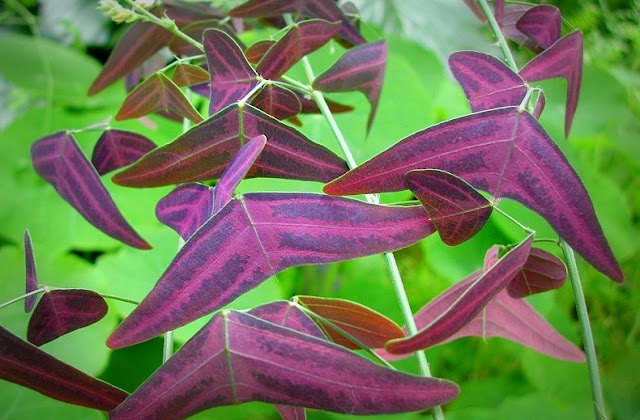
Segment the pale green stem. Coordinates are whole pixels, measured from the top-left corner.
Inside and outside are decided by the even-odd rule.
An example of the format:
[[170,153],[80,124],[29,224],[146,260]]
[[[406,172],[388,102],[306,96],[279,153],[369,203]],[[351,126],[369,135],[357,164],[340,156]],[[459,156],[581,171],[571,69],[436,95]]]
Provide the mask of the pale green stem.
[[495,206],[494,204],[493,209],[505,217],[528,233],[535,233],[535,231],[528,227],[524,225],[516,219],[514,218],[496,205]]
[[[582,287],[574,253],[572,249],[561,239],[560,245],[564,253],[573,290],[586,354],[596,420],[601,420],[605,419],[605,408],[601,382],[598,369],[598,365],[592,333]],[[481,7],[494,34],[498,40],[499,45],[509,66],[514,72],[518,73],[518,68],[505,39],[488,5],[486,0],[478,0]]]
[[242,108],[247,101],[257,92],[265,86],[269,81],[266,80],[259,77],[259,83],[255,86],[241,99],[237,102],[238,106],[238,107]]
[[43,292],[47,289],[43,287],[38,289],[22,295],[7,301],[0,304],[0,309],[1,309],[12,304],[20,301],[30,296],[38,294]]
[[[28,293],[26,293],[10,300],[0,304],[0,309],[33,295],[48,291],[61,290],[78,290],[78,288],[70,288],[50,286],[45,286],[38,289]],[[106,299],[111,299],[133,304],[136,305],[140,305],[137,301],[113,295],[96,292],[102,297]]]
[[[414,318],[396,261],[393,253],[389,252],[384,254],[388,267],[396,297],[399,305],[409,333],[413,335],[417,332]],[[328,123],[340,146],[347,161],[348,167],[352,169],[358,166],[342,133],[326,102],[322,93],[314,90],[312,96]],[[415,351],[421,373],[426,377],[430,377],[431,375],[427,359],[424,351]],[[307,56],[304,56],[301,61],[311,85],[315,77]],[[436,420],[444,420],[444,415],[440,406],[433,407],[433,415]],[[379,196],[368,194],[364,196],[368,202],[374,204],[379,204]],[[284,14],[285,23],[291,24],[292,20],[290,15]]]
[[568,275],[575,297],[576,309],[582,332],[582,336],[590,379],[595,415],[596,420],[602,420],[606,419],[605,407],[594,341],[591,328],[585,299],[580,277],[574,253],[570,246],[562,240],[560,240],[560,246],[563,251],[567,263]]

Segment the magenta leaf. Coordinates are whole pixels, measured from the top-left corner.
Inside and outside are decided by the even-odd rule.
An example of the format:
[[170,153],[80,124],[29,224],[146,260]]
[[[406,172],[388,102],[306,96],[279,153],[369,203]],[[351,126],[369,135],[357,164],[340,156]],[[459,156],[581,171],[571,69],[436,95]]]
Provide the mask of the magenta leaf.
[[156,207],[156,217],[164,224],[175,230],[185,241],[214,214],[213,208],[214,192],[214,188],[198,183],[188,183],[177,187],[159,201]]
[[253,64],[257,64],[261,60],[264,55],[277,41],[271,40],[263,40],[257,42],[245,50],[244,54],[248,61]]
[[548,5],[538,5],[526,11],[516,23],[516,29],[528,37],[543,49],[548,48],[560,38],[561,32],[561,21],[562,17],[559,9],[554,6]]
[[295,24],[288,30],[286,34],[271,47],[264,55],[257,65],[256,70],[263,78],[274,80],[279,78],[304,56],[318,49],[328,42],[337,32],[340,28],[340,24],[315,19]]
[[452,301],[447,306],[442,308],[438,315],[430,322],[422,327],[415,335],[405,338],[391,340],[385,345],[385,349],[392,354],[410,353],[420,349],[428,348],[448,338],[457,332],[474,319],[497,294],[506,287],[509,282],[517,275],[525,263],[531,247],[533,236],[531,235],[510,251],[494,265],[477,278],[470,282],[464,290]]
[[535,107],[532,114],[534,118],[539,119],[544,109],[546,102],[544,93],[540,90]]
[[503,19],[500,23],[500,26],[505,37],[509,38],[515,42],[535,51],[537,50],[535,45],[526,35],[519,31],[516,27],[518,20],[523,16],[525,12],[534,6],[527,4],[512,4],[506,7],[505,7]]
[[100,175],[104,175],[114,170],[119,169],[136,161],[148,152],[154,149],[156,146],[153,142],[144,136],[136,133],[122,130],[108,128],[103,133],[96,144],[94,148],[91,160],[93,165]]
[[210,104],[209,111],[211,115],[231,104],[240,100],[246,95],[257,85],[259,76],[251,66],[244,55],[241,48],[229,35],[219,30],[214,29],[205,31],[203,41],[207,58],[208,66],[211,77],[210,88]]
[[405,175],[407,185],[412,192],[420,201],[426,209],[442,240],[447,245],[454,246],[464,242],[478,233],[487,222],[492,211],[491,203],[464,180],[447,172],[439,170],[412,170]]
[[312,142],[299,132],[249,105],[241,107],[235,104],[224,109],[182,135],[171,143],[153,150],[133,165],[114,176],[113,181],[120,185],[135,187],[152,187],[217,178],[240,148],[247,140],[262,135],[266,135],[267,143],[262,153],[248,174],[249,177],[273,177],[321,181],[326,182],[346,172],[347,164],[326,148]]
[[31,146],[31,156],[34,168],[39,175],[54,187],[61,197],[73,207],[90,223],[108,235],[131,246],[142,249],[150,249],[149,244],[136,233],[123,217],[117,208],[95,169],[85,156],[71,133],[62,131],[38,140]]
[[307,407],[350,414],[382,414],[424,409],[452,400],[459,392],[457,385],[445,380],[421,377],[395,371],[375,364],[361,356],[321,339],[264,321],[249,314],[232,311],[225,311],[213,317],[207,325],[117,408],[110,413],[113,420],[149,418],[181,419],[210,407],[256,401]]
[[135,22],[120,39],[111,53],[101,72],[92,85],[89,90],[89,95],[96,94],[116,81],[127,74],[132,72],[158,51],[169,43],[172,36],[170,32],[154,23],[148,22]]
[[471,51],[464,51],[451,54],[449,58],[449,66],[453,74],[465,92],[473,112],[508,106],[519,106],[526,94],[527,88],[523,79],[502,62],[494,57],[487,54]]
[[190,86],[206,83],[208,83],[210,79],[209,73],[201,67],[189,64],[182,63],[177,65],[170,79],[179,87]]
[[[471,322],[439,344],[443,344],[465,336],[475,336],[484,338],[495,337],[501,337],[528,347],[541,353],[557,359],[578,362],[582,362],[586,359],[584,353],[575,345],[561,335],[525,300],[511,298],[506,290],[502,290],[487,305]],[[420,310],[414,317],[418,328],[422,328],[430,324],[447,308],[482,274],[478,271],[448,289]],[[406,355],[398,356],[389,354],[382,350],[378,352],[388,360],[396,360],[410,356]]]
[[304,407],[299,407],[283,405],[276,405],[275,407],[281,416],[282,420],[306,420],[306,415]]
[[55,358],[16,336],[4,328],[0,326],[0,378],[34,390],[52,398],[69,403],[105,411],[110,411],[120,404],[126,397],[127,393],[109,384],[96,379],[69,365]]
[[356,47],[345,52],[336,63],[314,80],[313,88],[327,92],[341,92],[357,90],[366,96],[371,106],[367,124],[367,133],[369,132],[375,117],[383,81],[387,57],[387,44],[385,40],[381,40]]
[[494,0],[494,14],[496,21],[500,23],[503,20],[505,12],[505,0]]
[[310,18],[317,18],[332,22],[340,21],[341,25],[337,35],[352,45],[362,44],[366,41],[333,0],[251,0],[230,11],[230,16],[235,17],[253,18],[262,17],[277,17],[285,13],[295,13]]
[[520,273],[507,285],[507,290],[510,296],[514,298],[520,298],[558,288],[562,287],[567,277],[567,271],[565,265],[562,260],[550,253],[541,249],[536,248],[532,248],[526,263]]
[[195,123],[201,122],[202,118],[189,101],[177,85],[162,73],[155,73],[147,78],[129,93],[125,101],[115,117],[116,120],[121,120],[142,117],[154,112],[168,112],[176,115],[182,118],[187,118]]
[[301,265],[336,262],[404,248],[431,234],[434,229],[421,205],[399,208],[366,204],[360,201],[314,194],[289,194],[265,193],[247,195],[233,199],[194,233],[145,299],[108,339],[108,345],[114,349],[141,342],[216,310],[285,268]]
[[256,317],[275,324],[292,329],[296,331],[314,336],[321,339],[326,339],[325,335],[319,326],[305,313],[297,305],[292,302],[286,301],[274,301],[251,309],[248,313]]
[[257,108],[279,120],[290,118],[301,112],[301,104],[296,94],[285,88],[272,84],[268,84],[260,90],[260,92],[252,99],[250,103]]
[[507,197],[516,200],[542,215],[559,234],[579,253],[597,269],[616,281],[623,281],[623,275],[603,234],[587,192],[573,168],[537,121],[527,112],[519,112],[514,106],[476,113],[429,127],[402,140],[391,148],[325,186],[325,192],[334,195],[358,194],[402,190],[406,188],[404,174],[413,169],[441,169],[459,176],[476,188],[487,191],[495,197]]
[[[301,113],[309,114],[310,113],[321,113],[321,112],[315,101],[306,96],[299,92],[294,92],[298,98],[300,102],[301,106]],[[326,98],[325,99],[329,108],[332,113],[340,113],[349,112],[354,109],[352,106],[339,103]]]
[[520,72],[520,76],[528,82],[533,82],[558,77],[562,77],[566,79],[568,84],[565,117],[565,137],[568,137],[578,100],[582,76],[583,54],[583,34],[579,31],[574,31],[560,39],[540,54],[531,60]]
[[[29,293],[38,289],[37,271],[36,268],[34,254],[30,234],[28,229],[25,229],[24,236],[25,262],[25,276],[26,280],[25,293]],[[32,295],[24,298],[24,308],[26,313],[30,312],[33,308],[36,302],[36,295]]]
[[107,314],[108,308],[104,299],[98,294],[89,290],[76,289],[78,290],[56,290],[44,292],[30,319],[26,338],[37,347],[52,341],[61,336],[99,321]]

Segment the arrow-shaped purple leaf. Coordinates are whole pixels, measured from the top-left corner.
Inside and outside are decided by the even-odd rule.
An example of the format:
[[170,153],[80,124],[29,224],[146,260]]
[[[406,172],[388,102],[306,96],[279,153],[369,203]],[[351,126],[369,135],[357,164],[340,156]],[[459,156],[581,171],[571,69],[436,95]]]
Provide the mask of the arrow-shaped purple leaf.
[[449,58],[449,65],[453,74],[465,92],[473,112],[508,106],[519,106],[525,96],[527,91],[524,80],[501,61],[490,55],[472,51],[464,51],[451,54]]
[[264,55],[257,65],[256,70],[263,77],[267,79],[275,80],[279,78],[296,63],[305,56],[318,49],[328,42],[340,29],[340,24],[316,19],[305,21],[293,25],[282,38],[275,43]]
[[123,217],[117,208],[95,169],[85,156],[72,135],[66,132],[62,131],[36,141],[31,148],[31,156],[34,168],[39,175],[53,186],[62,198],[78,211],[87,221],[105,233],[131,246],[142,249],[150,249],[150,245],[136,233]]
[[[24,236],[25,262],[25,293],[29,293],[38,289],[37,271],[36,268],[34,255],[31,238],[28,229],[25,229]],[[33,308],[37,298],[35,294],[24,298],[24,308],[26,313],[30,312]]]
[[412,192],[420,201],[426,209],[439,233],[442,240],[447,245],[454,246],[464,242],[478,233],[487,222],[492,211],[491,203],[463,179],[444,171],[438,170],[412,170],[405,175],[407,185]]
[[147,297],[108,339],[108,345],[114,349],[144,341],[220,308],[285,268],[300,265],[335,262],[404,248],[431,234],[435,230],[422,206],[396,208],[366,204],[360,201],[314,194],[287,194],[266,193],[246,195],[232,200],[209,220],[189,239]]
[[548,252],[538,248],[532,248],[526,263],[521,271],[507,286],[507,290],[510,296],[514,298],[520,298],[558,288],[562,287],[567,277],[567,271],[564,262],[554,255]]
[[466,287],[449,306],[444,307],[432,321],[422,327],[415,335],[405,338],[391,340],[385,345],[385,349],[392,354],[410,353],[420,349],[428,348],[448,338],[457,332],[474,319],[497,294],[506,287],[509,282],[517,275],[525,263],[534,237],[530,236],[520,244],[511,250],[488,270],[471,282]]
[[351,45],[356,45],[364,43],[366,41],[333,0],[251,0],[230,11],[230,16],[235,17],[253,18],[262,17],[276,17],[286,13],[291,13],[300,14],[306,17],[313,18],[317,18],[332,22],[340,21],[341,25],[338,35]]
[[241,48],[229,35],[219,30],[214,29],[205,31],[203,40],[209,71],[211,76],[210,89],[210,104],[209,111],[212,115],[229,105],[240,100],[252,90],[258,83],[259,76],[251,66],[244,55]]
[[101,295],[89,290],[76,289],[78,290],[55,290],[44,293],[30,319],[27,334],[27,339],[36,346],[40,346],[68,333],[95,323],[104,317],[108,311],[108,307]]
[[177,353],[116,409],[110,413],[113,420],[152,418],[181,419],[210,407],[256,401],[307,407],[350,414],[381,414],[420,410],[447,402],[456,397],[459,391],[454,383],[440,379],[420,377],[399,372],[375,364],[361,356],[320,339],[285,328],[244,313],[227,311],[217,315]]
[[313,83],[314,89],[329,92],[359,91],[366,96],[371,106],[367,124],[368,133],[375,117],[383,81],[387,57],[387,42],[382,40],[358,46],[347,51],[326,71],[317,77]]
[[262,135],[266,135],[267,143],[262,153],[248,174],[249,177],[272,177],[321,181],[326,182],[346,172],[347,164],[326,148],[312,142],[299,132],[249,105],[241,107],[235,104],[224,109],[179,137],[171,143],[153,150],[133,165],[114,176],[113,181],[120,185],[135,187],[152,187],[217,178],[240,148],[247,140]]
[[195,123],[201,122],[202,118],[192,105],[184,94],[177,85],[162,73],[156,73],[147,78],[129,93],[123,104],[115,117],[116,120],[121,120],[142,117],[154,112],[160,112],[162,111],[177,115],[182,118],[187,118]]
[[148,152],[154,149],[156,146],[153,142],[144,136],[133,132],[109,128],[105,130],[94,147],[91,160],[93,165],[101,176],[115,170],[119,169],[136,161]]
[[127,397],[127,393],[109,384],[96,379],[69,365],[55,358],[16,336],[4,328],[0,326],[0,378],[34,390],[52,398],[68,403],[110,412]]
[[583,54],[583,36],[581,31],[574,31],[560,39],[540,54],[531,60],[519,73],[522,78],[529,82],[533,82],[558,77],[566,78],[568,84],[565,117],[565,137],[568,137],[578,101],[582,76]]
[[538,5],[526,11],[516,23],[516,29],[534,41],[537,45],[543,49],[548,48],[560,38],[561,32],[561,21],[562,17],[558,8],[550,5]]
[[402,190],[406,188],[404,174],[413,169],[441,169],[457,175],[475,187],[489,192],[495,197],[507,197],[518,201],[542,215],[565,240],[592,265],[615,281],[623,281],[623,275],[603,234],[587,192],[573,168],[537,121],[528,113],[519,111],[514,106],[476,113],[432,126],[407,137],[391,148],[325,186],[325,192],[334,195],[358,194]]
[[257,108],[279,120],[290,118],[301,112],[301,105],[297,95],[286,88],[271,84],[266,85],[268,86],[263,87],[257,95],[252,99],[250,103]]

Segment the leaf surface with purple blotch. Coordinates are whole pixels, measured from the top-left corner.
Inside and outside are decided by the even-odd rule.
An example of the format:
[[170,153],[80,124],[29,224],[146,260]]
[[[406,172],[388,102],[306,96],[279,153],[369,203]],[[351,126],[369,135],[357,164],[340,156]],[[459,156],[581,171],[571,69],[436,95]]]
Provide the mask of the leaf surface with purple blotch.
[[532,59],[526,66],[521,69],[519,73],[522,78],[529,82],[539,81],[557,77],[561,77],[567,80],[568,85],[565,112],[565,137],[568,137],[572,122],[577,106],[582,78],[583,56],[583,37],[582,32],[578,30],[571,33],[561,38],[540,54]]
[[516,29],[528,37],[543,49],[548,48],[560,38],[561,32],[561,24],[562,17],[560,12],[557,7],[549,5],[539,5],[533,7],[525,12],[516,23]]
[[301,105],[297,96],[291,91],[283,87],[272,84],[269,84],[264,87],[258,93],[250,102],[252,105],[279,120],[290,118],[301,112]]
[[254,401],[299,406],[351,414],[383,414],[425,409],[451,400],[457,396],[459,389],[454,383],[442,379],[420,377],[395,371],[373,363],[361,356],[326,341],[282,327],[241,312],[226,311],[216,316],[118,407],[110,413],[113,420],[152,418],[181,419],[210,407]]
[[529,256],[521,271],[507,286],[507,290],[510,296],[514,298],[520,298],[558,288],[562,287],[567,277],[567,272],[565,264],[556,256],[548,252],[538,248],[532,248]]
[[500,107],[520,105],[526,94],[527,90],[524,80],[501,61],[490,55],[472,51],[455,52],[449,56],[449,66],[453,74],[463,89],[473,111],[476,112]]
[[333,23],[317,19],[296,23],[290,28],[284,36],[273,45],[264,55],[257,65],[256,70],[263,77],[267,79],[275,80],[279,78],[296,63],[305,56],[321,47],[329,41],[337,32],[340,28],[340,23]]
[[149,244],[137,234],[120,213],[92,164],[86,158],[73,136],[69,133],[62,131],[38,140],[31,146],[31,156],[33,165],[37,173],[55,188],[59,195],[73,207],[90,223],[108,235],[131,246],[142,249],[150,249]]
[[398,191],[406,189],[404,174],[413,169],[441,169],[459,176],[476,188],[484,190],[496,197],[507,197],[518,201],[543,216],[565,241],[597,269],[616,281],[623,281],[623,275],[601,229],[588,194],[579,177],[559,149],[536,120],[526,112],[519,112],[516,107],[507,107],[472,114],[434,125],[409,136],[387,150],[325,186],[325,193],[339,195]]
[[464,242],[478,233],[487,222],[492,211],[492,206],[489,201],[464,180],[448,172],[434,169],[409,171],[405,176],[407,185],[412,192],[420,201],[426,209],[439,233],[442,240],[447,245],[454,246]]
[[204,83],[208,83],[210,79],[209,73],[201,67],[199,66],[183,63],[177,65],[172,74],[171,79],[178,87],[191,86]]
[[[27,294],[38,289],[38,283],[36,266],[31,237],[28,229],[25,229],[24,234],[25,265],[25,293]],[[24,308],[26,313],[30,312],[33,308],[37,299],[36,295],[26,296],[24,300]]]
[[185,241],[214,214],[213,208],[214,188],[198,183],[181,184],[160,200],[156,206],[156,217],[164,224],[176,231]]
[[[387,317],[361,304],[344,299],[315,297],[311,296],[297,296],[298,301],[304,306],[321,317],[331,322],[355,338],[369,348],[376,348],[383,347],[386,342],[392,339],[404,337],[403,331],[397,324]],[[359,345],[355,343],[330,326],[318,321],[332,341],[349,349],[360,349]]]
[[40,346],[56,339],[61,336],[99,321],[106,315],[108,308],[104,299],[98,294],[89,290],[76,289],[74,290],[54,290],[45,292],[38,303],[30,319],[27,332],[27,339],[36,346]]
[[313,88],[327,92],[359,91],[366,96],[371,106],[367,124],[367,133],[371,129],[376,113],[384,76],[387,58],[387,42],[382,40],[355,47],[347,51],[327,70],[316,78],[313,83]]
[[77,405],[105,411],[110,411],[120,404],[126,397],[127,393],[109,384],[92,377],[73,367],[63,362],[16,336],[0,325],[0,378],[34,390],[54,399]]
[[136,163],[114,176],[113,181],[119,185],[135,187],[150,187],[213,179],[219,177],[232,158],[247,140],[262,135],[266,136],[267,144],[247,176],[252,177],[270,177],[321,181],[326,182],[346,172],[347,168],[346,163],[326,148],[312,142],[299,132],[249,105],[239,106],[235,104],[224,109],[185,133],[169,144],[151,151]]
[[142,117],[154,112],[168,112],[183,118],[187,118],[195,123],[201,122],[202,118],[177,85],[162,73],[155,73],[147,78],[129,93],[123,104],[115,117],[116,120],[121,120]]
[[441,310],[435,318],[421,328],[415,335],[405,338],[391,340],[385,346],[385,350],[393,354],[408,353],[428,348],[447,339],[473,320],[487,305],[518,273],[525,263],[531,247],[533,236],[530,235],[521,243],[512,249],[495,264],[482,274],[466,285],[455,300],[450,301],[448,305],[440,308]]
[[203,43],[205,50],[209,72],[211,76],[210,87],[210,102],[209,111],[212,115],[229,105],[240,100],[252,90],[258,83],[258,75],[248,62],[240,46],[225,32],[215,29],[204,31]]
[[422,206],[392,207],[368,204],[355,200],[316,194],[292,194],[264,193],[247,195],[233,199],[209,220],[189,239],[143,302],[120,325],[108,339],[108,345],[113,348],[128,346],[148,339],[214,311],[286,268],[300,265],[336,262],[404,248],[431,234],[435,230]]
[[91,161],[99,175],[103,175],[128,165],[136,161],[148,152],[154,149],[156,146],[153,142],[143,135],[133,132],[109,128],[103,132],[95,146],[92,155]]

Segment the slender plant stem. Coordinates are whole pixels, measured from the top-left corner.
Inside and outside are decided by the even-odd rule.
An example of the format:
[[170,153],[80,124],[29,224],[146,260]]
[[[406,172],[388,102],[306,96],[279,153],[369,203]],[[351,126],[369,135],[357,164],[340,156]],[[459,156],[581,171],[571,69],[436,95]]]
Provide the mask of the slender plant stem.
[[[596,420],[602,420],[606,418],[604,401],[596,354],[595,347],[582,287],[574,253],[570,246],[560,239],[560,246],[562,249],[567,263],[569,276],[572,286],[586,355]],[[486,0],[477,0],[496,38],[508,65],[514,72],[518,73],[518,68],[505,38],[496,21],[494,16],[489,7]]]
[[1,309],[12,304],[24,299],[30,296],[38,294],[43,292],[47,289],[44,287],[42,287],[38,289],[9,300],[0,304],[0,309]]
[[[397,264],[394,254],[390,252],[384,254],[396,296],[399,305],[409,333],[412,334],[418,333],[413,315]],[[327,121],[340,146],[347,161],[348,167],[352,169],[358,166],[342,133],[329,108],[323,95],[320,91],[312,90],[312,97],[318,106],[321,112]],[[429,365],[424,351],[415,351],[421,373],[426,377],[431,377]],[[301,61],[311,86],[315,77],[310,63],[306,55]],[[440,406],[436,406],[432,409],[435,420],[444,420],[444,415]],[[379,204],[379,197],[376,195],[369,194],[365,195],[367,202],[374,204]],[[289,14],[284,14],[285,23],[292,24],[292,19]]]
[[141,303],[137,301],[132,299],[131,299],[109,294],[99,293],[102,297],[106,299],[110,299],[119,301],[132,304],[134,305],[138,305]]
[[591,388],[596,419],[601,420],[606,419],[606,415],[601,383],[594,341],[591,328],[585,299],[580,277],[574,253],[570,246],[562,240],[560,240],[560,246],[564,253],[567,264],[568,274],[573,290],[578,318],[581,326],[583,342],[587,361],[587,365],[590,377]]

